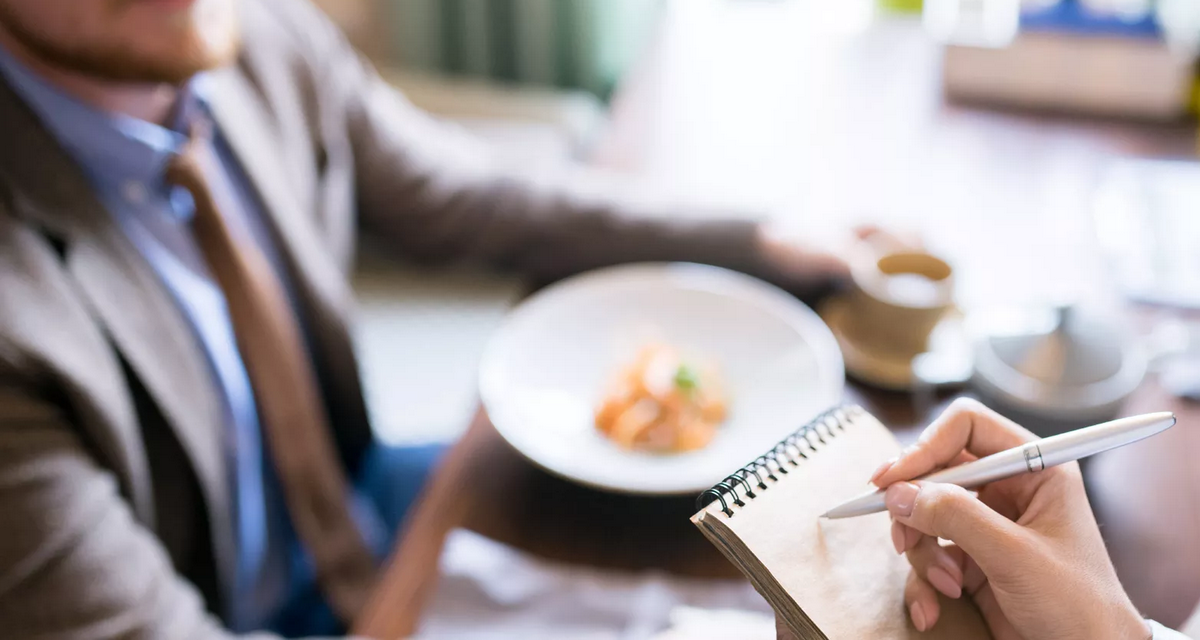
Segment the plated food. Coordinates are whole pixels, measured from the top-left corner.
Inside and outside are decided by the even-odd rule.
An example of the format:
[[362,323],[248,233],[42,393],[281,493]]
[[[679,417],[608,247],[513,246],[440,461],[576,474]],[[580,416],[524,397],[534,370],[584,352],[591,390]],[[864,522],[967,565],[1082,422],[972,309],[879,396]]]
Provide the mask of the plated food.
[[[842,399],[844,371],[836,340],[813,312],[789,294],[751,277],[714,267],[689,264],[644,264],[613,267],[576,276],[547,287],[520,304],[490,342],[480,363],[480,393],[489,419],[503,438],[532,463],[556,475],[597,489],[645,495],[696,495],[769,448],[811,416]],[[680,364],[661,367],[686,387],[694,373],[700,390],[725,404],[727,417],[707,419],[711,440],[670,437],[656,450],[658,433],[630,427],[630,448],[625,448],[597,427],[597,412],[611,397],[629,397],[637,385],[618,392],[626,370],[637,369],[641,348],[648,345],[675,352]],[[682,454],[650,452],[680,450],[685,446],[700,447]]]
[[677,453],[701,449],[709,444],[727,415],[727,399],[717,370],[693,360],[685,360],[676,349],[667,345],[653,344],[642,348],[632,363],[618,373],[596,411],[595,427],[624,449],[663,453]]

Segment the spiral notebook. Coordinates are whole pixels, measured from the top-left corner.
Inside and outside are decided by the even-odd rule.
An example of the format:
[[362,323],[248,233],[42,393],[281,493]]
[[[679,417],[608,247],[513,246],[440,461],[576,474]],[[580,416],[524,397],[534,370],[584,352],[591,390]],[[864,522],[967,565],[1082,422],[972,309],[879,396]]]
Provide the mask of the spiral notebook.
[[799,639],[889,639],[896,638],[962,640],[990,637],[977,612],[967,601],[942,598],[940,619],[933,630],[919,634],[908,620],[902,597],[909,566],[905,558],[896,554],[890,540],[890,519],[886,513],[841,520],[821,520],[818,516],[844,500],[862,493],[873,470],[880,462],[898,454],[901,446],[881,423],[860,407],[840,407],[822,414],[745,467],[737,470],[699,497],[703,507],[691,520],[749,579]]

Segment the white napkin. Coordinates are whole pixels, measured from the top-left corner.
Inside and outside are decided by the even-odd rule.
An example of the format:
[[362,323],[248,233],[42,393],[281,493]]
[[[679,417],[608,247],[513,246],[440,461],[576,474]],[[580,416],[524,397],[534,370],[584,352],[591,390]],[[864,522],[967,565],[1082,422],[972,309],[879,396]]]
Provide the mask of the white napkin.
[[499,638],[586,640],[621,640],[735,638],[749,640],[774,639],[774,625],[769,606],[746,581],[678,578],[657,572],[628,573],[567,565],[543,560],[465,530],[454,530],[448,537],[440,562],[441,577],[424,616],[417,640],[490,640]]

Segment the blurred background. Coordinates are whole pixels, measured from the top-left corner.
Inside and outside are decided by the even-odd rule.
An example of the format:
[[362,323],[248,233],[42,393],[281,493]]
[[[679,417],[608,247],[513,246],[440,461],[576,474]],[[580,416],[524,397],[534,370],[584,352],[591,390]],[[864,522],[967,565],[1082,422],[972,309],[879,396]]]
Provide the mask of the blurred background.
[[[1196,121],[1200,0],[320,0],[363,53],[417,105],[480,136],[505,158],[550,173],[577,166],[617,176],[624,184],[734,211],[745,211],[822,242],[864,221],[919,234],[928,250],[953,266],[955,310],[931,339],[928,352],[902,365],[899,377],[880,374],[880,364],[842,347],[851,384],[847,394],[881,416],[903,438],[913,438],[934,411],[960,392],[977,395],[1044,433],[1112,415],[1181,407],[1195,415],[1200,392],[1200,172]],[[367,250],[355,281],[363,311],[358,336],[372,410],[382,437],[393,442],[451,440],[463,434],[477,408],[476,373],[483,346],[529,285],[509,276],[402,266]],[[1183,622],[1200,592],[1200,470],[1189,462],[1200,440],[1182,431],[1160,447],[1102,457],[1088,469],[1089,490],[1125,585],[1146,614],[1173,625]]]
[[[955,266],[956,297],[975,335],[1029,331],[1057,322],[1052,310],[1075,306],[1107,320],[1089,330],[1096,341],[1117,330],[1140,337],[1177,394],[1196,396],[1200,382],[1194,355],[1197,331],[1181,310],[1200,306],[1200,172],[1196,168],[1196,44],[1200,39],[1200,0],[576,0],[321,0],[363,53],[417,105],[469,129],[516,162],[550,171],[581,164],[685,201],[724,203],[821,240],[862,221],[918,232],[929,249]],[[515,279],[465,272],[417,272],[366,253],[358,282],[364,313],[361,335],[377,422],[389,440],[450,439],[465,429],[475,405],[475,368],[486,339],[526,286]],[[1116,312],[1132,300],[1151,304],[1133,317]],[[401,365],[415,354],[433,369],[418,372]]]

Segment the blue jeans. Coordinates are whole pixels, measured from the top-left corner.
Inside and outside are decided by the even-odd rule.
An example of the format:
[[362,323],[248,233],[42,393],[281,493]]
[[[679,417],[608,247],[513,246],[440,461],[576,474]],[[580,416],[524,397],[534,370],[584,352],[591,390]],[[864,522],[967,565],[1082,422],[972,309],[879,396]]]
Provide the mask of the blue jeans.
[[[388,446],[376,443],[367,453],[354,484],[359,495],[366,499],[376,512],[386,531],[388,550],[393,546],[404,517],[419,495],[427,479],[447,448],[444,444],[404,447]],[[305,636],[331,636],[344,634],[346,629],[329,608],[316,585],[312,584],[303,589],[299,595],[291,600],[270,630],[286,637]]]

